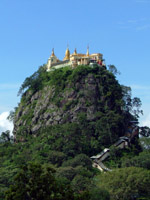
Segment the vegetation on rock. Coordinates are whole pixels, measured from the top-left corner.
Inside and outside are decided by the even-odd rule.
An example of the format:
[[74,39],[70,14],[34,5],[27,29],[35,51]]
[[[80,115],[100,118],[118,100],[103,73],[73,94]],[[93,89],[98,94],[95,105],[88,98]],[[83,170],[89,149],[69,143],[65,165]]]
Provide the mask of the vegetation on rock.
[[[15,111],[10,113],[9,119],[13,120],[14,124],[14,141],[8,131],[1,134],[0,139],[0,199],[14,200],[23,199],[62,199],[88,200],[131,199],[148,199],[150,196],[146,184],[149,186],[149,182],[146,178],[149,174],[150,165],[149,148],[149,143],[148,139],[142,140],[137,137],[133,140],[131,147],[122,151],[112,147],[110,158],[106,162],[110,168],[115,169],[110,173],[103,174],[96,169],[92,167],[92,162],[90,156],[100,153],[104,148],[109,147],[120,138],[119,137],[124,135],[131,120],[138,120],[138,116],[142,111],[140,110],[141,102],[138,98],[131,98],[131,89],[118,83],[114,74],[118,71],[112,66],[109,67],[110,71],[102,67],[96,65],[92,67],[88,66],[79,66],[74,69],[67,67],[55,70],[47,73],[44,66],[40,67],[39,70],[25,80],[20,89],[21,101]],[[149,136],[149,127],[142,127],[140,134],[144,136]],[[131,187],[131,181],[137,178],[136,184],[143,184],[136,189]],[[115,177],[112,189],[112,177]],[[129,181],[124,174],[129,174]],[[124,192],[125,183],[127,187]],[[116,186],[120,184],[120,189]]]

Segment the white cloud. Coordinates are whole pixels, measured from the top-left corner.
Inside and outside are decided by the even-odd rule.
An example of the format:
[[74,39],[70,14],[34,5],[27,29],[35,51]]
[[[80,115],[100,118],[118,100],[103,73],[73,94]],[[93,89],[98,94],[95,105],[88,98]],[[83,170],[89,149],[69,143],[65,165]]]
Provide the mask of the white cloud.
[[142,126],[146,126],[150,127],[150,114],[148,115],[147,116],[141,123]]
[[13,123],[8,120],[7,119],[7,118],[9,114],[9,112],[4,112],[0,114],[0,133],[4,131],[9,130],[12,132],[13,128]]
[[[121,29],[129,29],[137,31],[142,31],[150,29],[150,20],[147,18],[141,18],[137,19],[129,19],[125,21],[119,21],[118,24]],[[148,1],[138,1],[141,2],[145,3],[143,2],[149,2],[150,4],[150,0]]]

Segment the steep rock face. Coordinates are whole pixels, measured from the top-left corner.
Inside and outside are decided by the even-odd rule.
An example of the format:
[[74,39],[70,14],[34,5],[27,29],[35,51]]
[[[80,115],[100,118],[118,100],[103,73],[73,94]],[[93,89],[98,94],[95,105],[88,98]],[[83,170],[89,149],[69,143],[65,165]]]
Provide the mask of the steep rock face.
[[109,107],[110,110],[114,110],[120,113],[121,111],[120,107],[116,103],[116,101],[120,101],[122,97],[121,94],[121,90],[120,86],[111,73],[104,69],[96,68],[96,70],[91,69],[90,70],[88,66],[88,70],[82,74],[79,70],[77,79],[72,81],[68,81],[69,78],[66,79],[64,88],[58,91],[56,89],[58,85],[46,84],[42,89],[35,92],[28,90],[24,93],[20,104],[15,115],[14,126],[14,135],[21,134],[30,134],[37,135],[40,128],[44,128],[53,125],[68,123],[77,122],[78,124],[78,116],[82,113],[86,114],[86,118],[89,122],[97,120],[97,116],[99,112],[105,112],[103,109]]
[[[74,88],[71,87],[71,85],[67,87],[65,91],[60,93],[55,102],[52,101],[55,91],[55,87],[47,86],[41,91],[36,92],[32,97],[30,94],[26,94],[26,98],[28,99],[27,103],[25,107],[21,105],[15,119],[15,125],[14,132],[16,132],[19,126],[22,125],[28,127],[30,123],[32,124],[31,129],[32,133],[36,132],[40,127],[55,124],[61,124],[66,122],[73,122],[77,120],[77,116],[79,112],[83,112],[87,113],[87,119],[92,121],[95,117],[95,113],[100,109],[96,106],[100,96],[98,84],[98,80],[96,80],[92,74],[88,74],[88,76],[84,77],[80,81],[76,83]],[[26,118],[23,122],[23,118],[29,115],[31,113],[32,117],[30,122]]]

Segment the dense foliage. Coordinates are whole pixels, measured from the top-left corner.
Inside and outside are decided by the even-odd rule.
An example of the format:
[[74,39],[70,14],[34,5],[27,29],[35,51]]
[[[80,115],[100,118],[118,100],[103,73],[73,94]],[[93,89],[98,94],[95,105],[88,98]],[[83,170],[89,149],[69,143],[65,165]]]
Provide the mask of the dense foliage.
[[[57,199],[64,200],[73,200],[75,199],[73,192],[71,190],[68,185],[65,185],[54,178],[53,174],[54,170],[49,167],[42,167],[42,166],[38,164],[30,163],[28,166],[24,165],[15,177],[14,182],[6,193],[6,200],[19,200],[17,199],[24,200],[39,200],[43,199],[48,200],[59,200]],[[78,198],[76,198],[76,199],[80,199]]]
[[[79,153],[83,153],[90,155],[99,153],[104,147],[108,147],[116,141],[118,137],[124,135],[126,127],[127,127],[130,120],[135,120],[138,114],[140,105],[140,99],[131,99],[130,91],[126,89],[126,87],[120,86],[114,75],[103,67],[96,66],[92,67],[86,66],[79,66],[74,69],[67,67],[52,71],[48,73],[46,72],[44,67],[40,67],[39,70],[30,77],[25,80],[20,89],[19,93],[22,94],[21,105],[23,107],[29,107],[29,111],[18,119],[23,122],[21,126],[19,126],[15,137],[19,140],[26,140],[26,136],[29,134],[32,127],[32,120],[35,106],[37,105],[37,101],[30,103],[29,99],[31,99],[33,94],[41,90],[47,85],[54,87],[54,94],[50,101],[55,104],[58,110],[62,101],[62,97],[60,94],[70,89],[75,91],[77,90],[76,85],[81,80],[85,81],[86,77],[90,74],[92,74],[97,82],[98,91],[97,92],[97,99],[95,103],[97,108],[97,112],[95,112],[94,120],[87,120],[87,112],[78,112],[77,121],[73,123],[68,122],[67,114],[64,118],[64,123],[59,125],[47,127],[42,127],[35,135],[48,135],[48,139],[52,150],[56,149],[70,156],[74,156]],[[71,110],[73,106],[78,104],[79,99],[74,99],[71,101],[66,103],[63,107],[64,112]],[[91,107],[90,98],[85,102],[87,107]],[[19,109],[16,109],[14,116],[17,114]],[[132,110],[136,115],[130,115]],[[80,98],[82,99],[83,92]]]
[[105,190],[109,191],[110,195],[112,200],[126,200],[143,199],[148,200],[150,197],[150,189],[149,191],[150,185],[150,171],[149,171],[145,169],[132,167],[127,167],[129,168],[123,168],[115,170],[112,171],[105,174],[103,174],[97,177],[97,184],[98,184],[100,188],[104,188]]
[[[92,163],[90,156],[95,155],[105,148],[111,146],[119,137],[124,135],[126,128],[131,120],[137,120],[138,116],[141,112],[140,108],[141,104],[140,99],[137,98],[131,99],[131,91],[129,87],[121,86],[116,79],[114,73],[118,73],[114,67],[110,67],[110,71],[98,66],[91,67],[87,66],[80,66],[74,69],[67,67],[52,71],[47,73],[43,65],[39,70],[25,80],[19,91],[22,96],[20,104],[25,108],[30,97],[38,91],[41,91],[48,85],[54,88],[55,94],[51,101],[60,107],[60,93],[63,93],[67,88],[76,89],[75,84],[91,73],[98,82],[99,89],[97,107],[101,108],[96,113],[94,120],[88,120],[85,112],[78,113],[77,121],[70,124],[67,120],[62,124],[41,127],[35,135],[29,133],[28,129],[30,128],[34,109],[34,104],[28,115],[24,114],[23,122],[28,121],[28,126],[21,124],[19,129],[14,138],[10,135],[9,131],[3,132],[0,137],[0,200],[41,199],[45,200],[50,199],[61,199],[90,200],[131,199],[148,199],[150,196],[148,189],[150,181],[145,178],[149,176],[150,163],[149,150],[149,143],[148,139],[139,141],[138,137],[132,141],[131,147],[122,151],[112,147],[110,157],[106,162],[107,166],[114,170],[110,173],[101,173],[92,167]],[[143,128],[140,134],[144,136],[149,136],[149,128]],[[18,113],[19,107],[11,113],[9,118],[13,120]],[[64,106],[64,111],[71,109],[71,103]],[[140,185],[136,188],[132,186],[131,182],[135,179],[135,186]],[[78,102],[70,102],[75,105]],[[87,106],[91,103],[86,102]],[[123,187],[127,187],[125,191]]]
[[[2,137],[6,140],[1,140],[0,147],[0,199],[4,200],[5,193],[10,185],[12,185],[7,193],[7,199],[22,199],[26,198],[26,194],[33,193],[32,189],[36,188],[41,187],[38,183],[39,182],[44,186],[41,186],[47,189],[52,186],[47,185],[42,184],[42,177],[47,182],[45,178],[49,179],[49,176],[55,176],[58,182],[63,183],[59,186],[62,188],[66,185],[65,191],[70,191],[72,195],[78,196],[79,193],[86,196],[86,198],[90,199],[89,195],[85,195],[84,191],[90,191],[94,183],[93,178],[98,172],[92,166],[91,161],[87,155],[83,154],[79,154],[73,158],[69,157],[64,153],[60,151],[55,150],[51,150],[50,145],[44,136],[35,138],[28,138],[28,142],[22,143],[15,143],[11,141],[7,141],[2,134]],[[38,175],[35,175],[35,180],[32,180],[31,174],[33,168],[33,172],[33,173],[38,173]],[[51,175],[47,175],[47,167],[55,170],[50,170],[50,174]],[[40,194],[37,190],[37,195],[44,195],[42,191]],[[102,193],[102,195],[106,196],[106,199],[108,199],[108,195]],[[46,178],[43,177],[43,173],[46,173]],[[53,181],[51,185],[56,188],[56,184],[53,185]],[[39,169],[34,172],[35,168]],[[25,183],[26,187],[22,187]],[[25,182],[23,182],[27,179],[26,185]],[[49,193],[44,194],[49,196]],[[18,195],[25,195],[25,197],[21,196]],[[33,185],[37,183],[38,186]],[[32,197],[36,199],[38,197]],[[45,196],[44,199],[48,199]],[[28,185],[33,184],[29,187]]]

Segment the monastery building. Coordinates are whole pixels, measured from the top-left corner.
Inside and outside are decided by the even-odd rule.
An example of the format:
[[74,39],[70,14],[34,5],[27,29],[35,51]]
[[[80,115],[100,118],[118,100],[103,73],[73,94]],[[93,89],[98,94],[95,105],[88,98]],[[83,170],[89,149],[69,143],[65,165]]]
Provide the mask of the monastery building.
[[97,64],[101,66],[105,66],[105,64],[103,62],[103,55],[100,53],[89,54],[89,46],[87,49],[87,53],[85,54],[77,53],[77,52],[76,48],[73,53],[74,54],[70,54],[70,51],[68,47],[65,53],[65,56],[63,60],[64,61],[59,60],[56,56],[54,52],[54,50],[53,48],[52,53],[48,60],[47,65],[47,71],[52,71],[50,70],[61,68],[67,66],[75,67],[79,65],[90,65]]

